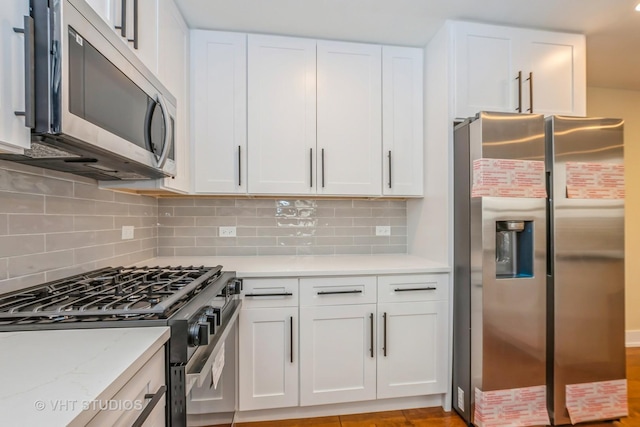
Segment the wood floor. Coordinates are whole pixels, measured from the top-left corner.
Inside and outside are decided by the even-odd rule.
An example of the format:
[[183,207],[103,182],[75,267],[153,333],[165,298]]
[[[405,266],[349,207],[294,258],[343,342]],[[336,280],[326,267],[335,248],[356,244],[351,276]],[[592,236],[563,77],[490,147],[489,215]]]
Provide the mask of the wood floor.
[[[237,427],[296,427],[300,426],[309,427],[452,427],[465,427],[465,423],[453,412],[446,413],[440,408],[404,410],[328,417],[250,423],[236,423]],[[640,427],[640,348],[627,348],[627,368],[629,417],[616,422],[581,424],[587,427]]]

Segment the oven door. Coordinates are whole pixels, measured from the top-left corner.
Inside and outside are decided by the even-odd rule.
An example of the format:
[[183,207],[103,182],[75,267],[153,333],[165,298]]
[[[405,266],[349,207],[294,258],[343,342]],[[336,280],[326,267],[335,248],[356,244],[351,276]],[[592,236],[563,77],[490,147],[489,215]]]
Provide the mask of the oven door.
[[224,321],[219,330],[220,334],[211,342],[207,348],[192,357],[186,367],[187,422],[187,426],[203,426],[230,427],[234,425],[234,417],[237,410],[238,356],[238,317],[242,301],[236,299],[237,303],[230,316]]

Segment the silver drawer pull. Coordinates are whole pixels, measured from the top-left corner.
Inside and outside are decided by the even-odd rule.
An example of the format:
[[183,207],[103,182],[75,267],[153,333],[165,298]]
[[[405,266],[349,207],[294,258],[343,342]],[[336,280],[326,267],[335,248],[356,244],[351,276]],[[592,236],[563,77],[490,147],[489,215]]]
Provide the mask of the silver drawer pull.
[[398,288],[394,289],[394,292],[400,292],[419,291],[430,291],[438,289],[435,287],[422,287],[420,288]]
[[245,297],[266,297],[285,296],[292,296],[293,294],[289,292],[284,292],[280,293],[269,293],[249,294],[245,294]]
[[346,294],[359,294],[364,292],[361,290],[345,290],[343,291],[319,291],[318,290],[317,295],[327,295]]
[[162,385],[155,394],[145,394],[145,399],[151,399],[151,400],[138,417],[131,426],[133,427],[141,427],[145,422],[151,413],[164,395],[166,391],[166,386]]

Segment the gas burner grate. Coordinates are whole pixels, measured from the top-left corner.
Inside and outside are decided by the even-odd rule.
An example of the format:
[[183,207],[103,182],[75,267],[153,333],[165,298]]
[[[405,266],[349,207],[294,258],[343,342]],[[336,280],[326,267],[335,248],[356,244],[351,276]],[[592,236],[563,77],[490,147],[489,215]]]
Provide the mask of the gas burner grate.
[[163,316],[174,310],[220,276],[222,267],[188,266],[189,267],[109,267],[50,282],[27,289],[0,296],[0,325],[3,319],[22,319],[37,318],[41,321],[58,321],[77,320],[81,317],[85,320],[96,317],[134,318],[138,316]]

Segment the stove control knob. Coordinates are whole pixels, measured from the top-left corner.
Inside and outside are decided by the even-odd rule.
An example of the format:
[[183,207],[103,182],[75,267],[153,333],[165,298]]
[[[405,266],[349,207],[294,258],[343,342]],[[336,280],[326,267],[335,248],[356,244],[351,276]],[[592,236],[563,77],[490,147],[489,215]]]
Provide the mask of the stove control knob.
[[199,323],[199,345],[206,345],[208,344],[209,332],[209,325],[206,323]]
[[199,316],[195,322],[189,324],[188,329],[188,340],[190,346],[199,346],[208,344],[209,330],[209,326],[204,316]]
[[208,344],[208,340],[209,328],[208,324],[198,323],[194,323],[189,326],[188,338],[190,346],[199,346]]
[[207,321],[209,325],[210,330],[210,334],[215,335],[216,327],[220,325],[220,310],[213,307],[207,307],[204,312]]

